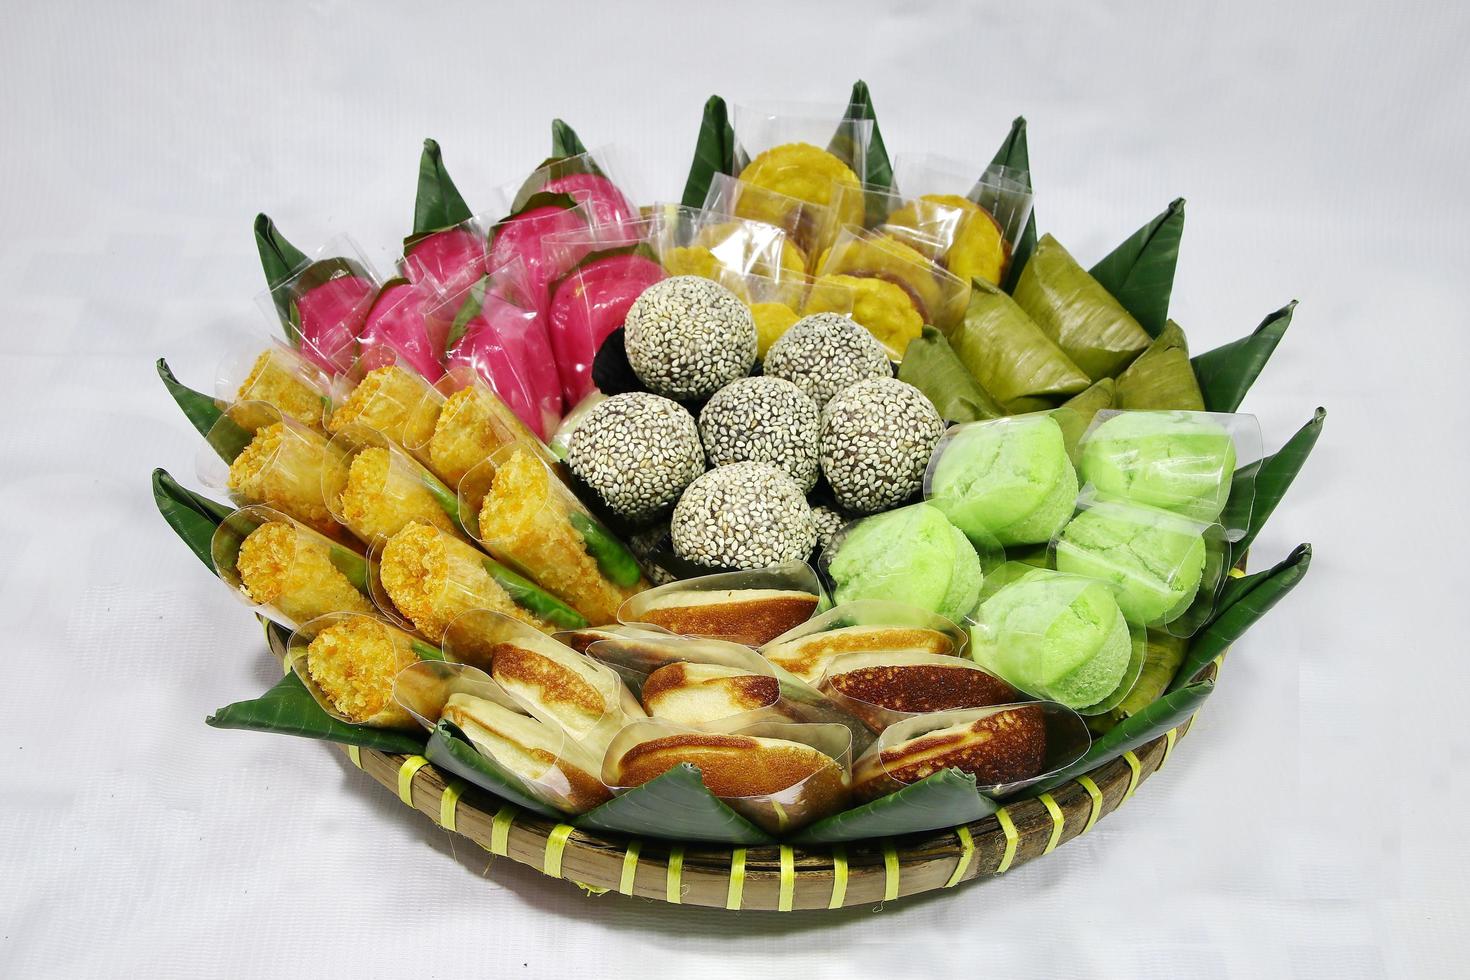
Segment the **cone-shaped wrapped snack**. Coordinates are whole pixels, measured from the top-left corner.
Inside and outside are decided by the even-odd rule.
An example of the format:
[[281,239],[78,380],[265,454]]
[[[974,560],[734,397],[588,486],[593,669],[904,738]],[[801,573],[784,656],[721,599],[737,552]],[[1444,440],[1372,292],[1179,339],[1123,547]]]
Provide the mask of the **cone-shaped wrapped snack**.
[[698,726],[772,706],[780,698],[780,683],[775,677],[747,672],[737,667],[682,661],[660,667],[648,675],[642,686],[641,701],[651,717],[679,724]]
[[515,444],[534,452],[549,463],[555,464],[555,456],[496,395],[481,385],[471,384],[449,396],[439,411],[428,446],[428,464],[432,471],[450,487],[458,488],[466,473],[503,446]]
[[756,647],[804,622],[827,603],[816,573],[802,560],[762,568],[710,575],[672,583],[640,593],[627,601],[618,612],[620,622],[630,626],[648,626],[682,635],[724,640]]
[[472,546],[436,527],[414,521],[386,541],[381,553],[381,571],[383,584],[394,605],[410,619],[418,630],[434,642],[441,642],[450,623],[472,609],[486,609],[512,617],[542,629],[547,626],[516,604],[486,568],[487,557]]
[[969,637],[966,632],[944,617],[908,604],[881,599],[865,599],[841,604],[776,638],[761,648],[760,653],[774,664],[810,684],[819,683],[833,659],[849,654],[872,652],[892,652],[906,654],[957,655],[962,651]]
[[1014,703],[1020,698],[1015,688],[966,659],[950,655],[884,651],[841,655],[829,663],[818,689],[861,719],[875,732],[880,732],[893,723],[913,714]]
[[377,727],[418,728],[412,716],[393,699],[394,680],[398,672],[424,657],[438,658],[438,651],[376,617],[354,614],[331,614],[303,624],[290,638],[288,650],[289,663],[314,697],[331,715],[349,723]]
[[[345,484],[348,475],[341,453],[332,448],[323,436],[291,419],[286,418],[258,429],[248,443],[230,462],[226,484],[232,496],[242,504],[264,504],[291,516],[317,531],[332,537],[341,537],[341,531],[322,494]],[[241,403],[240,409],[252,415],[262,411],[274,411],[262,403]],[[216,427],[234,424],[231,413],[222,417]]]
[[368,582],[373,571],[368,559],[281,513],[263,506],[250,506],[235,512],[220,523],[211,541],[212,560],[220,577],[247,601],[278,622],[292,627],[332,612],[374,613]]
[[[483,544],[491,554],[527,575],[573,607],[594,626],[613,622],[622,603],[630,596],[648,587],[632,554],[581,506],[574,496],[556,479],[544,461],[519,447],[509,447],[496,453],[485,465],[493,471],[488,494],[478,503],[463,501],[471,509],[478,505],[477,527]],[[480,483],[471,472],[464,483]]]
[[425,461],[425,450],[434,431],[444,397],[419,375],[394,363],[368,370],[335,407],[327,423],[329,432],[337,433],[351,425],[359,425],[379,433]]
[[1049,542],[1073,514],[1078,487],[1077,478],[1069,458],[1061,426],[1048,414],[1034,414],[951,427],[945,434],[931,461],[925,480],[925,499],[980,546],[993,539],[1005,547]]
[[1035,252],[1022,271],[1014,293],[1015,301],[1091,380],[1115,376],[1152,343],[1149,336],[1127,311],[1050,235],[1042,236]]
[[1190,361],[1187,343],[1184,333],[1174,321],[1169,320],[1162,331],[1136,360],[1116,378],[1117,390],[1115,407],[1128,410],[1162,409],[1204,411],[1205,407],[1198,380]]
[[536,795],[567,813],[581,813],[610,800],[612,795],[599,778],[599,760],[596,754],[583,748],[552,725],[509,709],[488,699],[460,693],[450,696],[442,711],[441,718],[458,727],[475,748],[526,782]]
[[1017,402],[1026,399],[1066,396],[1083,391],[1089,384],[1089,378],[1002,289],[984,282],[975,282],[962,323],[948,331],[947,337],[956,354],[985,391],[1014,412]]
[[322,490],[334,516],[360,539],[371,545],[380,545],[411,523],[418,522],[432,526],[452,536],[464,537],[456,520],[457,503],[453,493],[401,449],[370,430],[351,425],[334,436],[331,445],[340,449],[347,462],[345,483],[334,495],[324,484]]
[[[321,428],[326,398],[325,381],[319,368],[290,348],[273,343],[255,356],[243,380],[234,385],[233,379],[221,379],[231,390],[218,392],[227,402],[260,402],[271,406],[280,414],[313,428]],[[276,416],[266,413],[252,420],[244,412],[235,416],[237,422],[252,432],[277,420]]]

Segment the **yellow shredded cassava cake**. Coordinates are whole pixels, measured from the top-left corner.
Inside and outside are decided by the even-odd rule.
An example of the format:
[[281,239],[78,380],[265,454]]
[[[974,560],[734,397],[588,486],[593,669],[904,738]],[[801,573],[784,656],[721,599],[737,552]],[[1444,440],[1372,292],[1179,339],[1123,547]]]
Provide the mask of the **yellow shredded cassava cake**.
[[247,595],[255,602],[275,606],[282,614],[299,623],[333,612],[373,613],[372,604],[331,561],[330,549],[333,545],[288,522],[270,521],[259,526],[243,540],[235,566]]
[[485,556],[474,548],[432,526],[416,522],[409,524],[388,540],[382,552],[380,570],[384,587],[397,608],[410,619],[418,630],[434,642],[441,642],[450,623],[470,610],[485,609],[518,619],[538,628],[543,626],[515,603],[485,568]]

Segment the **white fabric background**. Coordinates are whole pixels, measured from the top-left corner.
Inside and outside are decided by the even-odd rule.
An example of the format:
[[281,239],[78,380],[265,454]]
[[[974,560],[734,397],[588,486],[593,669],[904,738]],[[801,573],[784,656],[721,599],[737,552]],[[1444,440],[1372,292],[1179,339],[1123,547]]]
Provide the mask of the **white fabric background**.
[[[1467,250],[1465,7],[1449,5],[1062,3],[793,5],[741,1],[699,13],[695,4],[361,5],[313,0],[221,8],[183,3],[6,4],[0,40],[0,375],[0,605],[9,638],[0,667],[0,973],[6,976],[849,976],[1034,975],[1374,977],[1463,973],[1465,758],[1464,517]],[[582,892],[447,837],[322,745],[204,727],[209,710],[264,690],[275,678],[256,624],[161,523],[146,486],[155,464],[191,483],[197,440],[153,376],[153,358],[166,354],[183,380],[207,389],[222,353],[265,324],[252,302],[262,283],[248,224],[264,209],[304,248],[346,230],[385,268],[411,216],[420,139],[435,136],[465,197],[519,176],[546,153],[550,118],[563,114],[591,144],[621,143],[634,191],[645,200],[680,194],[704,97],[840,101],[857,76],[870,81],[888,146],[987,160],[1017,112],[1028,116],[1040,222],[1089,263],[1181,193],[1190,203],[1173,310],[1199,351],[1239,336],[1292,297],[1303,301],[1285,342],[1249,399],[1273,450],[1322,403],[1331,413],[1313,461],[1254,549],[1261,564],[1310,539],[1317,557],[1306,583],[1232,653],[1221,686],[1169,768],[1091,835],[1002,879],[869,912],[733,915]]]

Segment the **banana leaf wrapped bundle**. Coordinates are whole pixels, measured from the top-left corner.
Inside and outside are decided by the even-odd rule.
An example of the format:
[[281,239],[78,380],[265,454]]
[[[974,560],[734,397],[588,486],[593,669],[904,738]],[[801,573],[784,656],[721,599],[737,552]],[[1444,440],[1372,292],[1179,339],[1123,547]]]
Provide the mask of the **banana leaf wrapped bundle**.
[[1129,312],[1050,235],[1044,235],[1020,276],[1014,294],[1015,301],[1091,380],[1115,376],[1151,345],[1151,339]]
[[1174,321],[1169,320],[1162,331],[1142,354],[1117,377],[1115,404],[1106,407],[1143,410],[1160,409],[1204,411],[1205,406],[1198,379],[1190,362],[1187,341],[1183,331]]
[[974,279],[963,321],[947,331],[947,338],[956,355],[987,393],[1013,413],[1052,406],[1053,400],[1083,392],[1090,384],[1089,378],[1010,296],[997,286]]

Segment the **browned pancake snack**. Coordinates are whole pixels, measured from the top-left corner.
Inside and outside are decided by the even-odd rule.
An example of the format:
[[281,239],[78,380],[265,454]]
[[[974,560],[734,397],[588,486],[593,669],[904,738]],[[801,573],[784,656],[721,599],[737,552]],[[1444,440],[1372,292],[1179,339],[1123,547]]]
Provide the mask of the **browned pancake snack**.
[[817,683],[826,671],[827,664],[836,657],[854,653],[882,651],[944,655],[952,653],[954,644],[951,638],[938,630],[921,627],[901,626],[863,625],[846,627],[810,634],[767,647],[761,651],[767,659],[809,683]]
[[846,707],[877,732],[894,721],[893,712],[912,714],[1007,704],[1018,701],[1017,691],[1009,684],[960,658],[908,653],[873,653],[846,656],[831,663],[819,689],[830,696],[838,696]]
[[811,800],[811,807],[825,812],[840,806],[847,793],[842,768],[836,760],[805,744],[779,739],[741,735],[678,733],[643,741],[626,751],[619,762],[619,783],[628,786],[642,785],[682,763],[690,763],[700,770],[705,784],[716,796],[730,799],[776,794],[806,780],[802,789],[803,801]]
[[860,802],[881,797],[947,768],[956,768],[975,776],[980,786],[1008,783],[1031,778],[1041,773],[1046,751],[1046,732],[1043,708],[1037,703],[1006,708],[973,721],[932,731],[866,755],[854,766],[853,793]]
[[775,677],[750,673],[736,668],[713,664],[678,662],[661,667],[649,674],[642,688],[642,702],[650,716],[679,724],[702,725],[772,705],[780,698],[780,685]]
[[639,620],[683,635],[725,639],[753,646],[759,646],[806,621],[815,610],[819,600],[815,594],[797,590],[765,589],[737,589],[733,590],[684,591],[676,590],[653,599],[638,614]]

